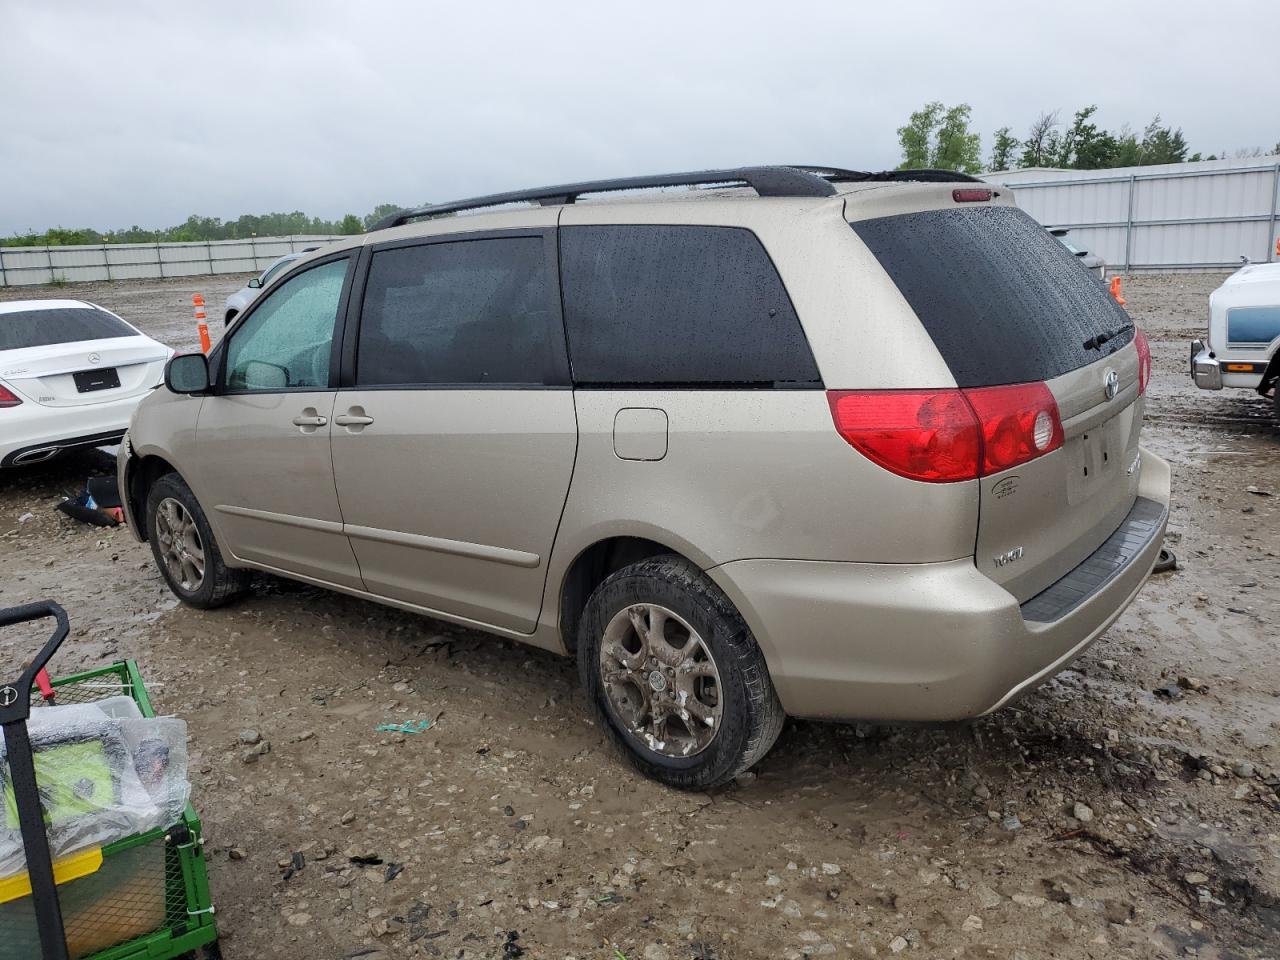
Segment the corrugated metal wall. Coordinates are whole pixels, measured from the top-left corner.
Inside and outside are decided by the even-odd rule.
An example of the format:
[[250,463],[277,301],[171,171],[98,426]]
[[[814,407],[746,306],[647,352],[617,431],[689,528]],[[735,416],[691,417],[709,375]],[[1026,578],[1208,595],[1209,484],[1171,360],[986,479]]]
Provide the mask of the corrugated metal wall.
[[0,247],[0,287],[52,283],[157,278],[251,272],[264,269],[280,256],[331,240],[338,237],[301,235],[289,237],[186,243],[118,244],[37,247]]
[[1017,203],[1047,227],[1070,227],[1073,241],[1104,257],[1114,269],[1127,271],[1220,269],[1238,266],[1242,255],[1254,263],[1277,260],[1275,245],[1280,234],[1280,157],[1269,157],[1086,171],[1031,169],[983,175],[986,180],[1012,187]]

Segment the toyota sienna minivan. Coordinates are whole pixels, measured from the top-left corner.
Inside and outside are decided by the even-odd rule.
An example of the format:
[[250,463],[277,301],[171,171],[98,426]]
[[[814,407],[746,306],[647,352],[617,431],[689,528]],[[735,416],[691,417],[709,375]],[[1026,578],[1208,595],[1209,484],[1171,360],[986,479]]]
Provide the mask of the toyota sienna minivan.
[[174,357],[162,389],[141,403],[119,455],[125,509],[175,595],[192,607],[213,608],[244,592],[251,571],[266,571],[575,656],[589,700],[617,745],[644,773],[677,787],[702,788],[732,779],[768,752],[787,716],[888,721],[949,721],[992,712],[1063,668],[1118,618],[1148,577],[1163,537],[1169,506],[1170,468],[1138,443],[1152,359],[1143,333],[1062,244],[1015,206],[1009,191],[944,171],[861,172],[811,167],[755,167],[568,185],[479,198],[394,214],[372,231],[308,254],[273,279],[209,354]]

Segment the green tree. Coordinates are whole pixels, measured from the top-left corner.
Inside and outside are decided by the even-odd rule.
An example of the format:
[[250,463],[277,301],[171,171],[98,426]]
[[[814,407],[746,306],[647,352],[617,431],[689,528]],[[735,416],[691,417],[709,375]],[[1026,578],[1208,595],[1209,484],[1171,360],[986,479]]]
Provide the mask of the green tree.
[[344,235],[353,235],[363,233],[365,228],[361,219],[354,214],[348,213],[343,218],[339,226],[338,232]]
[[1055,112],[1042,112],[1032,124],[1026,138],[1023,142],[1023,152],[1019,162],[1020,167],[1041,167],[1048,166],[1056,162],[1059,140],[1059,135],[1056,129],[1059,115]]
[[1009,171],[1015,153],[1021,144],[1019,140],[1011,135],[1011,127],[1005,126],[995,132],[991,155],[988,167],[990,171]]
[[1187,144],[1181,130],[1161,125],[1158,113],[1144,130],[1141,146],[1141,163],[1146,164],[1160,164],[1179,163],[1185,161],[1188,150]]
[[929,167],[975,173],[981,170],[979,135],[969,131],[971,108],[967,103],[948,108],[937,100],[912,113],[907,124],[897,130],[902,153],[902,161],[897,169],[908,169]]
[[386,217],[403,209],[402,205],[391,203],[381,203],[376,206],[371,213],[367,214],[363,219],[364,228],[367,230],[372,228],[374,224]]
[[898,137],[902,151],[902,160],[898,169],[924,168],[930,166],[931,144],[938,126],[940,117],[944,110],[943,103],[935,101],[927,104],[921,109],[912,113],[907,124],[897,130]]
[[1118,148],[1117,138],[1090,121],[1097,109],[1097,105],[1089,105],[1076,112],[1071,126],[1063,135],[1059,148],[1058,166],[1076,169],[1100,169],[1113,166]]
[[979,134],[970,131],[971,107],[967,104],[961,104],[947,110],[938,131],[935,151],[931,157],[930,166],[940,169],[956,170],[967,173],[978,173],[982,168],[980,153],[981,149]]

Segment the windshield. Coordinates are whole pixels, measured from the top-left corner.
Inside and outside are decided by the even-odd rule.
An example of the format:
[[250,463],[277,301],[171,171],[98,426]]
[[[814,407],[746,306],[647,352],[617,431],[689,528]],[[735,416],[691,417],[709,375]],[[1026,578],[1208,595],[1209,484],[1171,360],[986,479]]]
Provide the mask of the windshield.
[[45,346],[83,341],[138,336],[135,331],[115,316],[91,307],[65,307],[0,313],[0,350],[7,350]]
[[850,225],[881,263],[925,327],[961,388],[1048,380],[1087,365],[1126,346],[1133,338],[1133,322],[1107,291],[1059,241],[1020,209],[1006,205],[965,209],[944,209],[859,221]]

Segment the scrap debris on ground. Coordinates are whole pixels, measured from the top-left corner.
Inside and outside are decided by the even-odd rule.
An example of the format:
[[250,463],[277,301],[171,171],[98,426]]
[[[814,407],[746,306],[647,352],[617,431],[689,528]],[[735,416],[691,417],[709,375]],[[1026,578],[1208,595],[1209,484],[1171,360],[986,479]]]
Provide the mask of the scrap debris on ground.
[[[1136,276],[1125,283],[1128,308],[1151,335],[1155,359],[1145,441],[1174,464],[1174,503],[1168,542],[1179,565],[1155,578],[1114,627],[1066,673],[1007,709],[970,725],[906,728],[792,722],[769,758],[735,784],[708,794],[678,794],[640,778],[610,752],[583,703],[572,661],[353,599],[265,577],[242,604],[209,614],[179,607],[128,530],[87,527],[53,508],[102,464],[86,455],[0,476],[0,606],[49,596],[69,608],[74,630],[59,663],[62,671],[127,656],[142,662],[158,703],[189,721],[194,792],[206,824],[211,878],[226,955],[260,958],[589,958],[645,960],[895,956],[997,958],[1275,957],[1280,939],[1280,590],[1280,458],[1270,402],[1243,391],[1198,392],[1187,377],[1187,340],[1202,332],[1207,297],[1221,275]],[[198,288],[214,304],[244,281],[236,278],[78,285],[73,294],[105,305],[174,347],[195,347],[188,297]],[[35,639],[10,630],[0,640],[10,663]],[[0,291],[0,299],[56,294],[22,287]]]

